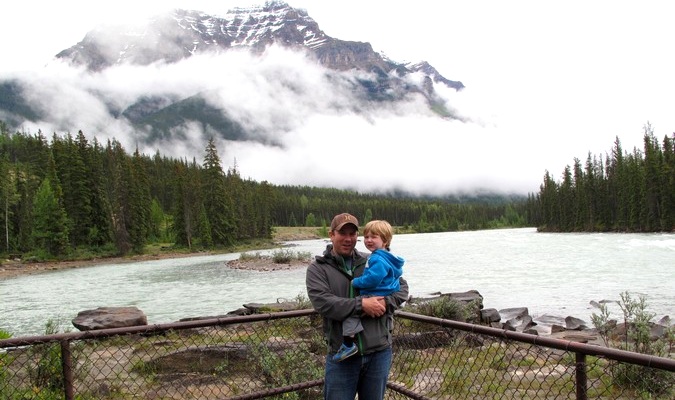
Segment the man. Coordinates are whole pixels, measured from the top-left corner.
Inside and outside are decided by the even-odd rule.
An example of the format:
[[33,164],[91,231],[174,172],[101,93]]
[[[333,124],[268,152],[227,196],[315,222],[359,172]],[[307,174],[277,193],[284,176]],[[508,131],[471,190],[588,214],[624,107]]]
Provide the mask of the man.
[[[404,279],[400,277],[400,290],[389,296],[360,297],[351,286],[351,279],[362,275],[366,265],[367,255],[355,250],[358,237],[358,221],[352,214],[342,213],[333,218],[329,232],[330,242],[322,255],[315,258],[308,267],[306,275],[306,283],[308,296],[313,306],[323,316],[323,330],[330,350],[326,360],[324,394],[325,400],[353,400],[358,392],[359,400],[380,400],[384,398],[384,393],[392,359],[391,334],[393,323],[393,311],[408,299],[408,285]],[[339,362],[332,359],[343,342],[341,322],[351,315],[362,316],[363,331],[357,335],[356,340],[359,350],[358,354]]]

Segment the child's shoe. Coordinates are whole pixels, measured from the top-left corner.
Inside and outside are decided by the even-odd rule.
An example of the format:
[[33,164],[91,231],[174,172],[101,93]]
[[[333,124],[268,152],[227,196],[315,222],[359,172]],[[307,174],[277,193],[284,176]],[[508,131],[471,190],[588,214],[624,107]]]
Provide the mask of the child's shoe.
[[343,343],[337,353],[333,356],[333,360],[337,362],[338,362],[342,361],[358,352],[358,347],[354,344],[353,344],[349,347],[347,346]]

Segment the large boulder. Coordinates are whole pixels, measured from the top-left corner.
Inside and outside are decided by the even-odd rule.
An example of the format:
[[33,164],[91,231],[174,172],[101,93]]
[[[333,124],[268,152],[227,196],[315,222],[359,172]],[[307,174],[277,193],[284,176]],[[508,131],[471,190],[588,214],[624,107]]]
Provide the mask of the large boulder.
[[569,316],[565,318],[566,329],[569,330],[584,330],[588,329],[587,325],[586,325],[585,321],[582,320],[578,318],[570,316]]
[[534,334],[538,334],[537,324],[529,314],[529,311],[527,307],[519,307],[513,308],[503,309],[499,311],[502,320],[506,320],[502,324],[502,328],[506,330]]
[[494,308],[489,308],[480,310],[480,319],[482,323],[489,325],[496,328],[500,327],[499,323],[501,319],[500,313]]
[[73,325],[81,331],[96,330],[101,329],[127,327],[136,326],[147,325],[147,316],[140,310],[136,307],[100,307],[93,310],[86,310],[79,312],[77,316],[72,320]]

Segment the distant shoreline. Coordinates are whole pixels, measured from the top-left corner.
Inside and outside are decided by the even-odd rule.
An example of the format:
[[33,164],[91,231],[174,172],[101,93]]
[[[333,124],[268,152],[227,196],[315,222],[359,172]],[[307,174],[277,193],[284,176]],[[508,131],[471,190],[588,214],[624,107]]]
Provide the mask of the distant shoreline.
[[[223,254],[223,251],[215,251],[185,252],[168,251],[160,253],[135,255],[124,257],[110,257],[85,260],[54,261],[42,262],[27,262],[19,260],[4,260],[0,266],[0,280],[14,278],[27,275],[31,275],[54,271],[108,264],[121,264],[147,261]],[[311,240],[320,238],[315,227],[275,227],[273,242],[279,243],[302,240]],[[257,265],[246,265],[239,264],[239,268],[262,269],[276,269],[267,263],[262,267],[258,261]],[[231,251],[238,252],[255,251],[256,249]]]
[[191,257],[209,255],[218,253],[203,253],[205,252],[189,253],[170,252],[168,253],[137,255],[128,257],[119,257],[101,258],[86,260],[58,261],[40,262],[28,262],[12,260],[3,261],[0,267],[0,280],[14,278],[27,275],[31,275],[54,271],[108,264],[122,264],[163,259]]

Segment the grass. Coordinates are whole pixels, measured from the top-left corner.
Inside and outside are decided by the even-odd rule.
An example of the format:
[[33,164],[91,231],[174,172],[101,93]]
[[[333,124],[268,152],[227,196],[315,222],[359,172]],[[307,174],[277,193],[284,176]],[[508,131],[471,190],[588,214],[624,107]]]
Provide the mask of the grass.
[[274,227],[273,229],[272,236],[274,241],[283,241],[304,240],[319,239],[327,236],[327,231],[324,234],[325,228],[315,227]]

